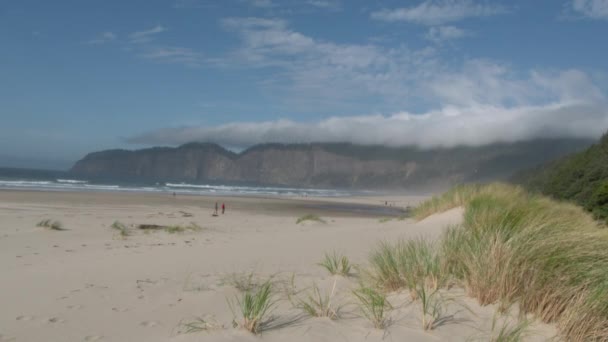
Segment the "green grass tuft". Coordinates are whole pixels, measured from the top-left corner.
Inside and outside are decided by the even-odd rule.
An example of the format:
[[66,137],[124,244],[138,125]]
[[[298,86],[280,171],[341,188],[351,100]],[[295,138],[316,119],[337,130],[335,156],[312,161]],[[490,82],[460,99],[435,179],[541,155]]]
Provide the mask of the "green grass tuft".
[[325,223],[327,222],[318,216],[313,214],[308,214],[300,217],[296,220],[296,224],[299,224],[306,221],[311,221],[316,222]]
[[337,280],[334,280],[331,292],[322,294],[318,286],[314,284],[311,291],[307,293],[306,298],[302,299],[300,298],[296,299],[296,303],[295,306],[299,308],[312,317],[326,317],[334,320],[339,318],[341,306],[336,306],[332,303],[335,293]]
[[41,221],[36,225],[39,227],[47,228],[48,229],[58,231],[62,231],[66,230],[60,221],[54,221],[50,219],[46,219]]
[[252,333],[257,334],[261,333],[269,321],[269,316],[274,308],[275,304],[272,298],[272,285],[270,281],[268,281],[255,291],[247,291],[240,298],[236,297],[236,303],[240,310],[242,321],[241,326]]
[[118,231],[120,235],[123,239],[126,238],[131,235],[131,234],[127,226],[118,221],[116,221],[110,226],[114,229]]
[[390,324],[390,320],[387,316],[387,311],[392,308],[387,299],[385,294],[381,293],[370,287],[363,286],[358,289],[354,290],[353,294],[358,301],[358,305],[361,312],[373,325],[377,329],[385,329]]
[[326,253],[324,259],[317,265],[324,267],[330,274],[335,275],[349,276],[352,268],[350,263],[347,257],[339,254],[335,251],[331,254]]
[[410,289],[413,298],[417,297],[414,290],[419,286],[424,286],[434,289],[438,289],[446,283],[447,279],[447,274],[443,272],[440,257],[435,243],[419,238],[418,239],[398,241],[395,245],[384,241],[374,250],[370,256],[370,260],[371,268],[367,270],[367,275],[377,287],[391,291],[406,288]]

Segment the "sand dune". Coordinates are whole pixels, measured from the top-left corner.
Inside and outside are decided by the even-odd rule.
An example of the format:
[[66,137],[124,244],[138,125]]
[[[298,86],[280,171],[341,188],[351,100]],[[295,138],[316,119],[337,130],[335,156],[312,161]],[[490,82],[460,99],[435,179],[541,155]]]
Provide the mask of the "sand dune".
[[[219,198],[228,205],[227,214],[216,217],[210,216],[215,199],[210,198],[131,194],[22,192],[0,191],[0,268],[3,272],[0,290],[0,341],[256,341],[261,339],[232,326],[233,315],[227,303],[239,294],[238,285],[263,281],[272,278],[278,302],[273,314],[277,321],[260,337],[265,341],[374,341],[386,340],[445,341],[487,340],[496,308],[492,306],[480,307],[457,288],[442,294],[455,300],[447,308],[445,324],[429,332],[421,329],[419,303],[410,301],[408,293],[390,294],[392,324],[385,330],[377,330],[359,314],[350,291],[357,286],[357,277],[332,276],[317,264],[326,252],[335,250],[346,254],[354,264],[365,264],[368,254],[378,241],[423,236],[437,238],[446,226],[460,222],[463,211],[457,209],[419,221],[394,219],[384,222],[378,217],[327,211],[318,213],[327,223],[296,224],[296,219],[311,210],[301,200],[244,198]],[[306,318],[290,301],[288,296],[317,284],[322,291],[330,291],[335,282],[335,305],[343,306],[341,319]],[[173,234],[165,231],[144,232],[135,228],[139,223],[189,227],[193,221],[197,230]],[[531,327],[535,334],[529,340],[544,340],[556,333],[552,327],[538,324]],[[185,323],[195,322],[198,317],[209,323],[207,331],[186,333]],[[55,231],[35,226],[42,219],[59,220],[66,231]],[[116,220],[128,227],[131,235],[124,238],[112,225]],[[377,204],[383,202],[382,198],[356,198],[350,202]],[[391,197],[393,203],[410,204],[420,199]]]

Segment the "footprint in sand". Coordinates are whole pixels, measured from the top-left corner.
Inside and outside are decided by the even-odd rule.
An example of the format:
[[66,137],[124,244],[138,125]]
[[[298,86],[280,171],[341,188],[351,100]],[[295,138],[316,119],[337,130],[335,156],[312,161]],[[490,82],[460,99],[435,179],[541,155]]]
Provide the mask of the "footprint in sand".
[[70,305],[66,307],[67,309],[72,310],[79,310],[83,308],[83,307],[84,306],[76,304],[78,305]]
[[130,310],[127,308],[118,308],[114,307],[113,309],[112,307],[112,311],[117,312],[126,312]]
[[30,321],[34,319],[34,317],[32,316],[22,315],[24,316],[20,316],[16,317],[16,320],[21,321]]
[[101,335],[89,335],[84,338],[84,341],[98,341],[103,339],[104,337]]
[[153,321],[145,321],[140,323],[140,326],[147,327],[155,327],[161,324],[159,323],[161,322]]
[[61,323],[65,323],[66,321],[67,320],[56,317],[51,317],[47,319],[46,318],[45,322],[50,324]]

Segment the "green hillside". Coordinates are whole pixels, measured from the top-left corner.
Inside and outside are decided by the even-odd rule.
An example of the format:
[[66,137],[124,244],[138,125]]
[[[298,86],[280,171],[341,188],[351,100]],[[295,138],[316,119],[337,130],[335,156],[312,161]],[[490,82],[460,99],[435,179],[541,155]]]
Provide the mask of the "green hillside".
[[522,172],[515,176],[515,181],[534,191],[538,191],[544,194],[549,195],[557,199],[569,200],[579,204],[592,213],[597,219],[608,220],[608,132],[598,142],[582,152],[570,155],[528,171]]

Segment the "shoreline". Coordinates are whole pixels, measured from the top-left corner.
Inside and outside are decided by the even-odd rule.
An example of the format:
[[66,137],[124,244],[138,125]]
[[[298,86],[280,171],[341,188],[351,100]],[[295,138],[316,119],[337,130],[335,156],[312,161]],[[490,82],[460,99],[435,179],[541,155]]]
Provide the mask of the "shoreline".
[[[227,202],[228,211],[235,210],[249,212],[261,212],[274,215],[302,215],[314,213],[333,216],[372,217],[400,217],[408,214],[408,208],[427,197],[421,196],[365,196],[329,197],[265,195],[236,195],[184,194],[160,193],[127,191],[123,192],[111,191],[83,191],[31,189],[8,190],[0,188],[0,203],[14,201],[28,203],[34,202],[71,204],[106,205],[124,205],[128,206],[147,205],[198,207],[202,210],[213,211],[216,202],[220,205]],[[381,203],[391,203],[385,206]]]

